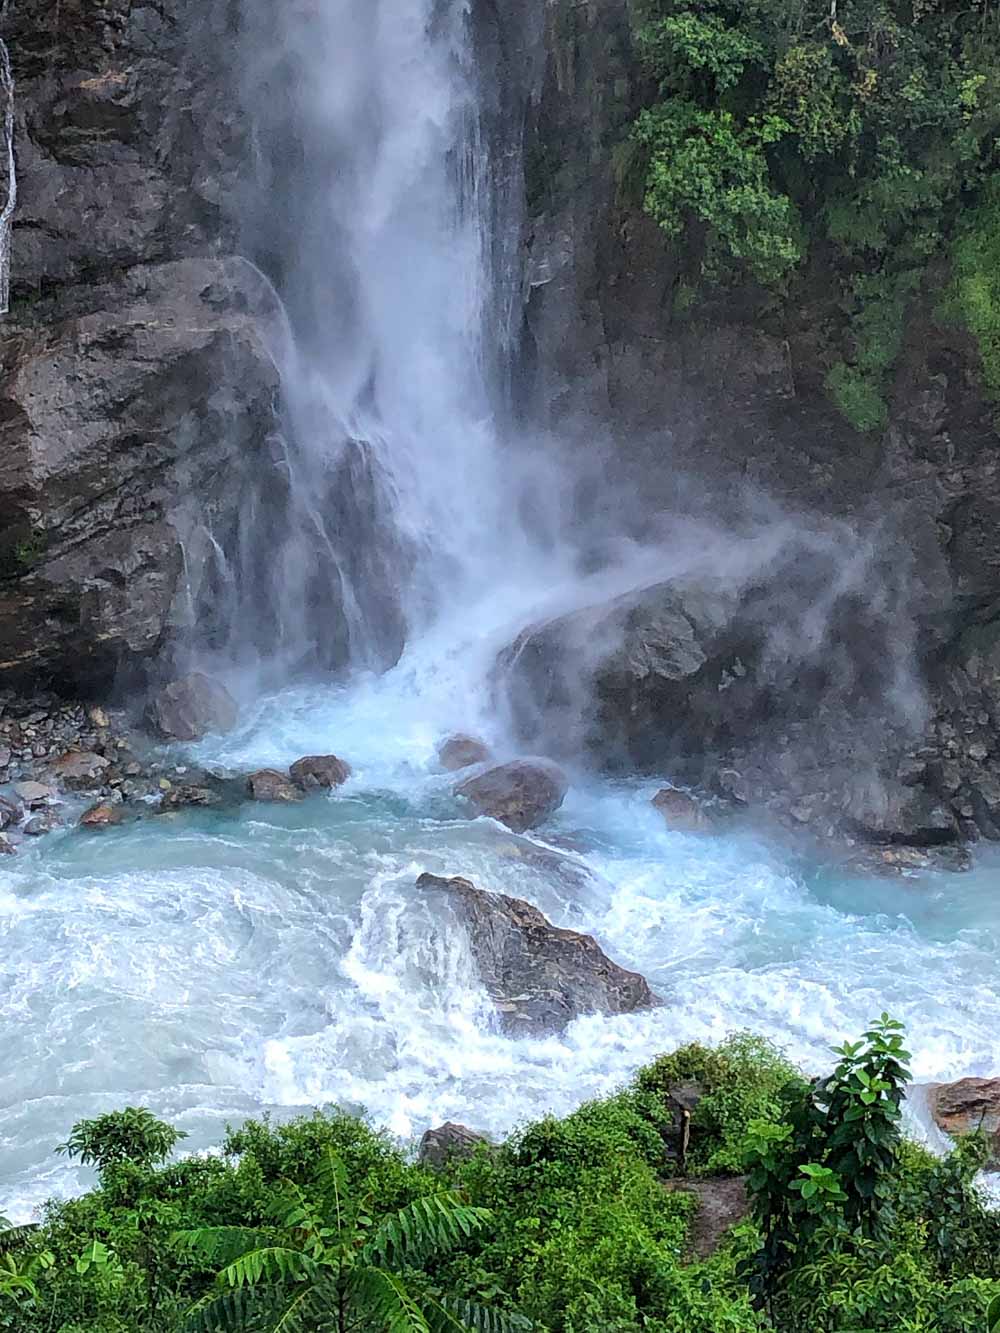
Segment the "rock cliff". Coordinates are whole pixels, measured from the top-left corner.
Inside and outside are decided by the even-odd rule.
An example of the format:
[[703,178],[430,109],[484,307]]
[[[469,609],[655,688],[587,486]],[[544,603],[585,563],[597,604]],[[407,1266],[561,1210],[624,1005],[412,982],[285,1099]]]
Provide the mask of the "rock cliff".
[[[538,702],[588,718],[590,746],[603,762],[664,766],[683,757],[694,780],[736,758],[758,768],[762,747],[744,744],[751,723],[770,735],[762,791],[784,786],[787,803],[827,805],[855,807],[857,782],[868,785],[876,806],[895,805],[898,781],[944,802],[968,835],[1000,836],[1000,709],[996,575],[1000,558],[1000,482],[994,408],[984,393],[974,341],[937,314],[947,273],[932,271],[910,310],[885,432],[859,435],[835,410],[823,387],[844,331],[829,275],[817,258],[781,304],[753,287],[682,301],[689,257],[644,215],[626,144],[631,121],[652,96],[635,53],[629,0],[551,0],[541,44],[529,8],[514,1],[495,7],[519,66],[543,69],[523,106],[526,259],[520,410],[601,459],[596,515],[612,482],[620,514],[635,509],[638,534],[651,511],[694,514],[735,535],[752,524],[789,522],[808,537],[842,523],[839,558],[814,560],[812,573],[793,569],[796,605],[828,606],[825,663],[791,651],[780,682],[758,653],[776,617],[786,620],[790,547],[749,583],[740,571],[742,616],[722,647],[749,667],[758,684],[721,692],[711,666],[701,673],[689,708],[682,688],[642,669],[593,672],[571,648],[572,686],[562,668],[545,674],[561,627],[540,627],[519,645],[518,711],[531,742],[539,744]],[[874,552],[865,587],[845,590],[838,572],[866,542]],[[905,704],[882,668],[906,657],[912,665]],[[838,655],[850,659],[856,691],[828,690]],[[607,629],[615,610],[597,606],[589,614]],[[627,642],[620,633],[606,653],[619,657]],[[845,791],[839,779],[853,765],[855,782]]]
[[233,19],[223,4],[157,3],[14,0],[4,7],[3,29],[14,67],[19,198],[13,239],[12,303],[0,346],[0,675],[10,682],[54,683],[63,690],[107,689],[118,671],[140,670],[175,639],[197,608],[207,532],[231,526],[244,472],[264,463],[278,381],[266,340],[276,307],[268,285],[250,264],[234,256],[234,225],[226,210],[244,151],[240,120],[227,93]]

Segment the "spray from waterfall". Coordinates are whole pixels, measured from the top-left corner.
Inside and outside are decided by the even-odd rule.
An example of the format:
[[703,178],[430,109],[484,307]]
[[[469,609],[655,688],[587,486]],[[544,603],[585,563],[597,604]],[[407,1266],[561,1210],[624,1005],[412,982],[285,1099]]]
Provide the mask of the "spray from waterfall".
[[506,583],[533,583],[539,572],[523,523],[521,495],[502,446],[502,368],[520,311],[519,273],[521,177],[519,159],[494,172],[478,94],[470,15],[465,0],[299,0],[282,6],[246,0],[244,94],[255,167],[243,206],[244,248],[273,280],[288,319],[274,350],[282,378],[281,405],[268,460],[237,463],[233,482],[241,491],[239,523],[206,541],[197,617],[204,637],[232,661],[266,663],[277,681],[304,670],[383,669],[399,658],[405,642],[459,606],[471,608],[492,590],[500,570]]

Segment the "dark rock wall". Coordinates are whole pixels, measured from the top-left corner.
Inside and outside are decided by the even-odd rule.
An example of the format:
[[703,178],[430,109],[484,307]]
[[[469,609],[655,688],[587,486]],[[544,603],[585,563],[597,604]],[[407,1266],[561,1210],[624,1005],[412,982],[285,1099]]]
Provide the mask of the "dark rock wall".
[[196,615],[210,528],[231,523],[244,472],[254,467],[270,434],[277,381],[265,337],[275,309],[268,286],[250,265],[234,256],[237,219],[226,214],[245,152],[243,122],[233,98],[236,12],[220,0],[166,0],[162,3],[8,0],[2,23],[16,78],[18,201],[13,242],[11,311],[0,331],[0,675],[70,690],[107,688],[119,671],[142,671]]
[[[778,704],[758,719],[775,787],[784,784],[790,801],[824,787],[822,770],[834,753],[841,773],[854,752],[880,803],[899,779],[946,802],[965,832],[1000,836],[1000,461],[994,408],[981,394],[976,347],[964,333],[935,317],[947,272],[933,273],[912,307],[892,390],[890,425],[883,435],[859,435],[835,412],[822,387],[844,331],[831,273],[818,256],[783,305],[754,290],[706,295],[687,309],[677,297],[694,276],[686,247],[670,243],[640,209],[641,189],[625,144],[631,119],[651,94],[633,50],[629,0],[554,0],[545,7],[544,72],[515,132],[524,133],[527,216],[525,231],[526,277],[519,390],[523,415],[574,441],[581,457],[600,440],[602,484],[613,482],[616,509],[690,514],[726,530],[744,530],[774,506],[775,521],[787,515],[813,546],[815,533],[835,532],[846,562],[862,542],[875,547],[864,586],[834,600],[827,644],[848,659],[859,687],[825,698],[816,662],[789,665],[784,679],[804,697],[795,708]],[[607,760],[653,766],[679,763],[676,689],[667,714],[647,690],[639,707],[630,685],[617,712],[613,694],[592,684],[589,705],[574,686],[573,710],[583,708],[593,726],[589,741]],[[779,558],[771,587],[764,569],[753,588],[765,634],[786,589],[795,542]],[[511,48],[535,40],[519,0],[498,4]],[[701,773],[733,756],[724,744],[692,756],[689,736],[686,767]],[[911,663],[912,672],[879,681],[876,659]],[[873,735],[872,696],[882,691],[885,736]],[[717,729],[746,728],[747,717],[729,719],[720,698]],[[836,559],[817,589],[817,605],[837,578]],[[838,785],[836,803],[848,809],[855,798]]]

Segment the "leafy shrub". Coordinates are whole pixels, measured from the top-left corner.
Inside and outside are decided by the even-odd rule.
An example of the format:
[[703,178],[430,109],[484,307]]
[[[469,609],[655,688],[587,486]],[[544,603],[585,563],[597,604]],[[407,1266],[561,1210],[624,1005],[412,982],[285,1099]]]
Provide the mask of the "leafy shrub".
[[956,306],[961,319],[976,338],[982,362],[984,382],[992,398],[1000,398],[1000,187],[995,181],[990,183],[980,204],[967,215],[957,235],[953,249]]
[[858,430],[877,430],[886,423],[885,376],[898,355],[906,308],[931,259],[950,248],[955,274],[956,306],[980,345],[985,386],[1000,397],[1000,195],[993,179],[1000,149],[1000,15],[995,6],[873,0],[711,0],[636,0],[637,46],[657,95],[638,115],[632,134],[647,156],[645,207],[671,237],[683,236],[702,280],[732,284],[749,278],[784,292],[804,259],[818,253],[847,302],[844,356],[826,380],[833,403]]
[[888,406],[877,381],[871,375],[839,361],[831,369],[826,378],[826,387],[831,400],[850,425],[859,432],[864,433],[884,428],[888,420]]
[[785,1087],[804,1087],[802,1077],[773,1044],[750,1033],[737,1033],[713,1049],[695,1043],[658,1059],[637,1074],[636,1085],[641,1091],[660,1096],[679,1084],[692,1083],[701,1089],[701,1097],[692,1115],[691,1146],[686,1168],[696,1174],[737,1173],[743,1170],[743,1150],[748,1127],[753,1120],[774,1118],[780,1113],[780,1094]]
[[[897,1026],[883,1018],[858,1044],[842,1047],[832,1075],[807,1083],[768,1042],[740,1033],[714,1050],[694,1044],[653,1062],[624,1091],[523,1129],[501,1146],[449,1164],[443,1177],[411,1163],[386,1135],[342,1113],[318,1114],[280,1125],[251,1121],[228,1135],[221,1156],[161,1163],[176,1141],[176,1131],[134,1111],[77,1125],[68,1142],[100,1166],[100,1189],[47,1206],[38,1227],[0,1229],[0,1328],[22,1333],[179,1333],[187,1326],[261,1333],[286,1311],[285,1329],[308,1333],[331,1326],[329,1290],[358,1326],[418,1333],[467,1327],[516,1328],[525,1317],[539,1333],[741,1333],[770,1328],[786,1333],[982,1333],[990,1300],[1000,1294],[1000,1219],[986,1209],[974,1183],[984,1146],[975,1136],[942,1161],[900,1139],[898,1118],[906,1056]],[[708,1260],[688,1255],[696,1198],[676,1182],[677,1102],[682,1084],[697,1084],[703,1094],[693,1117],[689,1172],[732,1171],[748,1158],[757,1216],[736,1228]]]

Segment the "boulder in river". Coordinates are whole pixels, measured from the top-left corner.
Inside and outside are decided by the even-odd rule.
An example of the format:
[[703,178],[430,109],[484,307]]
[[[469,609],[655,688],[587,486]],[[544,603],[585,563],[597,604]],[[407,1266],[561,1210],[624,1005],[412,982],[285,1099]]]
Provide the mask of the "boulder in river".
[[442,767],[448,771],[458,771],[482,763],[490,762],[493,754],[485,742],[474,736],[459,733],[448,737],[438,748],[438,760]]
[[484,1136],[461,1124],[448,1122],[438,1128],[430,1129],[422,1136],[419,1149],[418,1163],[440,1170],[452,1161],[473,1158],[480,1145],[490,1145],[490,1141]]
[[928,1102],[932,1115],[939,1128],[951,1135],[983,1131],[992,1141],[992,1161],[995,1167],[1000,1167],[1000,1078],[973,1078],[969,1077],[953,1083],[937,1085],[929,1089]]
[[91,829],[117,826],[123,824],[126,820],[126,813],[121,803],[102,802],[90,807],[81,817],[79,821],[80,827]]
[[291,765],[290,774],[292,782],[303,791],[331,789],[341,786],[349,779],[352,770],[346,762],[334,755],[306,756]]
[[705,811],[696,799],[688,793],[674,788],[663,788],[654,796],[651,803],[671,830],[683,832],[700,832],[710,827],[710,821]]
[[0,830],[4,830],[20,822],[24,813],[23,809],[19,804],[4,797],[0,797]]
[[221,683],[200,672],[193,672],[164,686],[149,703],[147,717],[155,730],[162,738],[183,741],[196,741],[211,733],[229,732],[236,724],[238,713],[237,705],[228,691]]
[[29,808],[34,809],[48,804],[55,797],[55,792],[50,786],[34,781],[29,780],[16,783],[14,787],[15,795]]
[[16,847],[4,834],[0,834],[0,855],[14,855],[17,851]]
[[298,787],[291,781],[288,774],[272,769],[263,769],[249,775],[247,779],[247,789],[251,798],[255,801],[277,803],[291,803],[301,800],[302,794]]
[[223,805],[223,797],[220,791],[204,786],[188,784],[173,787],[164,792],[159,809],[164,813],[190,808],[211,808]]
[[519,834],[544,822],[561,806],[568,788],[568,782],[562,770],[548,761],[532,759],[515,761],[489,770],[465,781],[455,788],[456,793],[472,802],[480,813],[497,819]]
[[613,963],[591,936],[553,926],[539,910],[525,901],[477,889],[469,880],[422,874],[416,883],[419,890],[445,894],[468,932],[471,950],[483,983],[496,1008],[502,1030],[510,1036],[538,1036],[563,1030],[573,1019],[585,1013],[621,1014],[659,1004],[643,976]]

